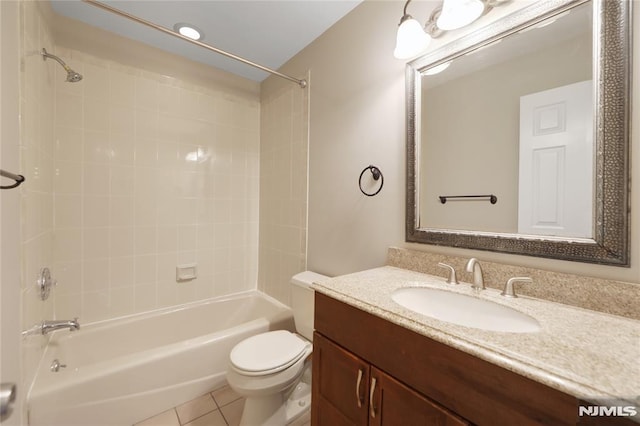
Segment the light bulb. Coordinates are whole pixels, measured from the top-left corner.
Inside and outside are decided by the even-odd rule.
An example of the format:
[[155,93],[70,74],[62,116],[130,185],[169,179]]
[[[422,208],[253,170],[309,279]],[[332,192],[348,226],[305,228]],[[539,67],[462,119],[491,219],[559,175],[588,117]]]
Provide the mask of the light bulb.
[[431,36],[426,33],[420,23],[408,15],[405,15],[397,31],[397,37],[396,46],[394,50],[394,56],[399,59],[407,59],[416,56],[425,50],[431,41]]
[[444,0],[441,13],[437,20],[437,27],[443,30],[453,30],[461,28],[471,23],[481,16],[484,10],[484,3],[480,0]]
[[191,39],[196,40],[201,40],[203,37],[203,32],[194,26],[190,24],[180,23],[174,24],[174,30],[180,34]]

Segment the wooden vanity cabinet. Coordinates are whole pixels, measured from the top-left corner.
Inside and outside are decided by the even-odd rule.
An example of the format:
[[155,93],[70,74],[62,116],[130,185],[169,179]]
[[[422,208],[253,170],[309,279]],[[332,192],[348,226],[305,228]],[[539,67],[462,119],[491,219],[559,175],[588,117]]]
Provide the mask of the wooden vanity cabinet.
[[466,424],[489,425],[575,425],[578,421],[578,400],[574,397],[517,374],[322,294],[316,291],[312,395],[312,426],[371,425],[461,425]]
[[312,412],[312,424],[319,426],[368,425],[376,426],[423,425],[463,426],[469,424],[397,380],[319,334],[314,333],[314,358],[313,362],[314,388]]

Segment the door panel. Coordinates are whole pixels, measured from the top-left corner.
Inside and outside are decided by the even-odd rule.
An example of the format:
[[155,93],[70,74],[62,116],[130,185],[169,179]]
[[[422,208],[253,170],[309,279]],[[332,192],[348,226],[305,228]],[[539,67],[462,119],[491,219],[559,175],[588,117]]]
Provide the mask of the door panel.
[[593,160],[594,156],[593,137],[593,119],[592,80],[560,87],[524,96],[520,100],[520,141],[518,223],[518,233],[542,235],[591,238],[593,234]]
[[368,406],[367,391],[370,375],[370,367],[366,362],[323,337],[315,332],[314,337],[313,368],[313,378],[314,396],[318,401],[312,401],[312,417],[314,426],[361,425],[367,425],[367,412]]
[[395,379],[372,366],[371,379],[375,381],[375,385],[370,412],[370,425],[377,426],[412,425],[439,426],[459,426],[468,425],[468,423]]

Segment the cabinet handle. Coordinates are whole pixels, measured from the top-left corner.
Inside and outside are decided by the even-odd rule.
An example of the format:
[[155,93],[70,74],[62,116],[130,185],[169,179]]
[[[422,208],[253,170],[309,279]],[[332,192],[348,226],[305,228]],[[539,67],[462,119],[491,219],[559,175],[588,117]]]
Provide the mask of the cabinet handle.
[[371,381],[371,386],[369,400],[370,410],[370,414],[372,418],[375,418],[376,416],[375,408],[374,403],[374,393],[376,385],[376,378],[372,378]]
[[362,401],[360,389],[363,373],[362,369],[358,369],[358,375],[356,385],[356,390],[357,404],[358,408],[362,408]]

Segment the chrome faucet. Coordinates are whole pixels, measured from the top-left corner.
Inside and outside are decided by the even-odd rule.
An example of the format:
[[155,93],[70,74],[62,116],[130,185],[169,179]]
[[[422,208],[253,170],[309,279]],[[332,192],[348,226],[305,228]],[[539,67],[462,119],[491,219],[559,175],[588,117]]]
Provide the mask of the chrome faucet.
[[67,328],[71,331],[75,331],[80,329],[80,325],[77,317],[72,320],[49,321],[47,320],[43,321],[40,327],[42,335],[48,334],[50,332],[60,329]]
[[471,288],[484,290],[485,288],[483,277],[482,269],[479,262],[476,258],[471,258],[466,265],[466,272],[473,272],[473,284]]
[[446,283],[451,284],[459,284],[457,278],[455,269],[450,265],[441,262],[437,264],[440,267],[447,269],[449,273],[447,278]]
[[502,296],[513,298],[517,298],[518,297],[515,291],[514,284],[515,282],[530,283],[534,281],[529,277],[513,277],[508,280],[503,291],[501,293]]

